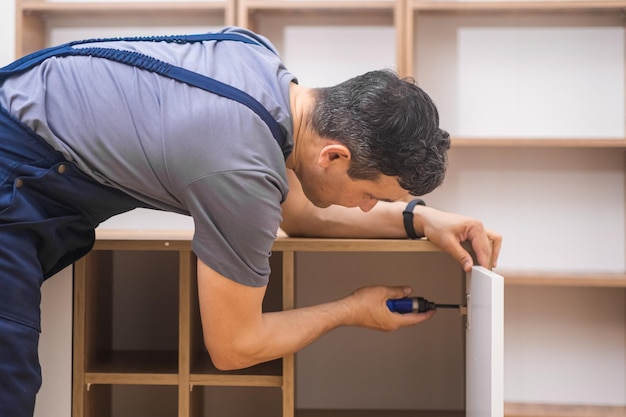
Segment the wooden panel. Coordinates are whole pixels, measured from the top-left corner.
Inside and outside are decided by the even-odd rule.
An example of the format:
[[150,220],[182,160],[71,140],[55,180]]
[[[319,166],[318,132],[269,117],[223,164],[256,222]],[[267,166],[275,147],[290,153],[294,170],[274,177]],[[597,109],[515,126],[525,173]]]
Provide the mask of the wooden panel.
[[91,385],[173,385],[177,385],[178,381],[178,376],[174,374],[148,373],[144,374],[114,373],[109,372],[105,373],[88,372],[85,376],[88,391],[91,390]]
[[[428,240],[388,239],[333,239],[311,238],[286,238],[276,238],[272,251],[316,252],[442,252],[437,246]],[[112,230],[98,230],[96,243],[93,249],[128,250],[181,250],[190,249],[190,242],[193,231],[153,230],[145,231]]]
[[506,417],[622,417],[626,416],[626,407],[612,406],[597,406],[575,405],[534,404],[514,403],[506,403],[504,409]]
[[283,378],[282,376],[262,375],[243,375],[230,374],[210,375],[212,374],[200,375],[195,374],[190,377],[191,386],[229,386],[262,387],[281,387]]
[[188,417],[191,405],[190,400],[190,364],[192,340],[191,333],[191,321],[192,310],[191,303],[195,301],[191,299],[192,293],[192,280],[197,276],[196,271],[197,264],[195,255],[190,251],[181,251],[179,254],[179,326],[178,371],[178,417]]
[[88,382],[85,373],[95,365],[104,346],[111,346],[111,325],[112,294],[111,277],[112,254],[106,251],[93,253],[77,262],[74,268],[74,335],[73,386],[72,413],[74,417],[90,416],[95,415],[93,410],[106,410],[110,408],[111,391],[107,389],[97,390],[87,395]]
[[491,138],[487,139],[454,137],[452,140],[451,146],[455,148],[464,147],[470,147],[521,148],[530,148],[534,147],[541,148],[607,148],[626,149],[626,140],[620,139],[605,139],[601,138],[589,139],[570,139],[564,138],[560,139],[538,138]]
[[[283,376],[282,387],[282,403],[283,417],[293,417],[295,406],[295,355],[291,354],[283,358],[283,367],[282,372]],[[295,308],[295,255],[293,251],[284,251],[282,255],[282,276],[283,298],[283,310],[289,310]]]
[[94,15],[98,16],[138,14],[160,14],[165,16],[172,15],[177,15],[181,16],[192,15],[206,11],[224,10],[227,6],[228,2],[212,1],[168,2],[164,1],[146,2],[73,2],[51,1],[22,1],[22,10],[26,13],[40,13],[50,15],[70,16],[75,15]]
[[523,10],[540,11],[561,10],[578,11],[601,10],[620,10],[626,6],[626,2],[622,0],[586,0],[563,1],[559,0],[537,1],[493,1],[437,0],[412,0],[412,7],[417,10],[444,11],[516,11]]
[[553,286],[576,287],[597,287],[626,288],[626,274],[617,273],[583,272],[569,272],[565,271],[561,272],[529,271],[510,271],[498,270],[497,272],[505,277],[505,285],[528,286]]

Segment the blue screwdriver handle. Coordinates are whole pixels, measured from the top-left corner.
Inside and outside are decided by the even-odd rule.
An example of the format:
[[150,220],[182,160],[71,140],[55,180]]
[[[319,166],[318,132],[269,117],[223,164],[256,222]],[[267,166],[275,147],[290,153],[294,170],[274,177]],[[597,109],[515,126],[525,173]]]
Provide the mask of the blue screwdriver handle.
[[413,305],[414,303],[412,298],[406,297],[407,298],[393,299],[388,299],[386,302],[387,306],[391,312],[402,313],[402,314],[409,313],[413,312]]
[[398,299],[389,299],[385,302],[387,306],[390,311],[399,313],[403,314],[410,313],[420,313],[435,309],[436,309],[436,305],[422,297],[405,297]]

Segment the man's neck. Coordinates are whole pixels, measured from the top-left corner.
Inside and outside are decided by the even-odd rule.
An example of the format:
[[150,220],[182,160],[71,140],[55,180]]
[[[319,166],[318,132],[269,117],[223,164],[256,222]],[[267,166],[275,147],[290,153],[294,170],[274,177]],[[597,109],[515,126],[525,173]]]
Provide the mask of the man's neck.
[[287,168],[295,170],[300,163],[306,151],[307,143],[311,138],[310,116],[314,102],[312,90],[293,83],[290,86],[290,105],[293,128],[293,132],[294,148],[286,163]]

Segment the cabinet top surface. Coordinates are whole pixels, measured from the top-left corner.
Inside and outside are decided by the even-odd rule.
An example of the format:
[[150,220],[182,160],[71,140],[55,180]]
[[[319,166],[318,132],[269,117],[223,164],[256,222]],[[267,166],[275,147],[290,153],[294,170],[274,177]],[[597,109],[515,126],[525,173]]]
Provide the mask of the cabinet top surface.
[[[273,246],[273,251],[310,251],[314,252],[347,251],[431,252],[441,252],[439,248],[430,241],[423,239],[419,240],[397,239],[341,239],[319,238],[292,238],[280,234]],[[96,249],[135,248],[148,247],[174,250],[190,248],[193,230],[160,230],[96,229]]]

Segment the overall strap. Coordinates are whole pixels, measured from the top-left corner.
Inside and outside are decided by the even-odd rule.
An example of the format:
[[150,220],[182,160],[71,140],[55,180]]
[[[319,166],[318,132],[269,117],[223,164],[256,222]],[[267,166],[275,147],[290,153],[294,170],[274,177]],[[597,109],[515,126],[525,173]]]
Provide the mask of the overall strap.
[[26,56],[5,67],[0,69],[0,83],[9,76],[33,67],[50,57],[77,56],[88,56],[102,58],[143,69],[187,84],[238,102],[246,106],[257,114],[266,124],[286,157],[292,149],[285,147],[286,142],[282,129],[278,123],[264,106],[246,92],[214,79],[186,69],[140,53],[109,48],[92,47],[74,48],[73,45],[115,41],[139,41],[181,43],[188,43],[208,41],[237,41],[249,44],[265,47],[271,50],[270,46],[238,34],[210,33],[194,35],[100,39],[78,41],[42,50]]
[[191,43],[207,41],[221,41],[225,40],[236,41],[254,45],[263,46],[270,50],[273,50],[266,44],[236,33],[207,33],[205,34],[179,35],[158,36],[103,38],[79,40],[47,48],[29,54],[0,69],[0,81],[4,80],[8,76],[31,68],[37,65],[46,59],[55,56],[67,56],[68,51],[73,50],[72,46],[90,43],[97,43],[123,41],[134,42],[156,42],[179,43]]

